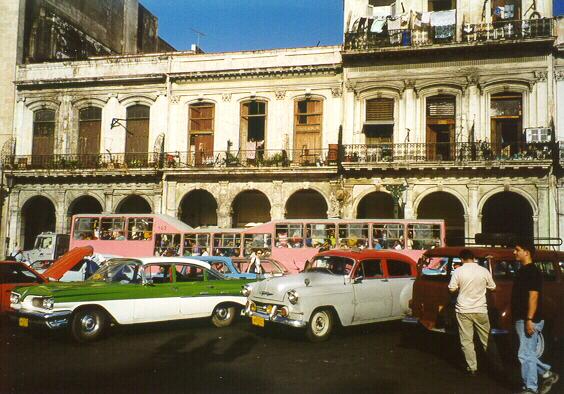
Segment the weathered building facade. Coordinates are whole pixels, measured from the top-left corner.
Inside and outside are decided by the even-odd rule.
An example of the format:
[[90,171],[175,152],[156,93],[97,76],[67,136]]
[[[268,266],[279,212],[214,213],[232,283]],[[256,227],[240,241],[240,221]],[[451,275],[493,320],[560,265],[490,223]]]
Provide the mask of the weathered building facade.
[[[345,1],[345,45],[212,54],[176,53],[100,57],[62,63],[24,64],[17,68],[14,126],[15,151],[2,157],[10,186],[3,232],[11,243],[29,244],[35,233],[44,230],[67,232],[72,214],[87,212],[157,212],[178,217],[193,226],[238,226],[284,218],[368,217],[445,218],[449,243],[459,243],[479,232],[515,232],[543,238],[560,237],[556,145],[542,134],[550,130],[561,131],[557,97],[563,87],[557,24],[548,1],[538,2],[533,20],[526,1],[484,7],[473,2],[402,1],[391,7],[381,7],[378,1]],[[508,18],[496,19],[501,6]]]

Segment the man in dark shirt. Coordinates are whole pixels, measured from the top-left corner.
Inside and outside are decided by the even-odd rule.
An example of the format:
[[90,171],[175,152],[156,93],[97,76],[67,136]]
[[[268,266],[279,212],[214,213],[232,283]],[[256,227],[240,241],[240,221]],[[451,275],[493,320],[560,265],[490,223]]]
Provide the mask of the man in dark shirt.
[[522,265],[516,276],[513,287],[511,304],[512,308],[512,314],[519,339],[519,346],[518,357],[521,364],[521,374],[524,385],[524,393],[539,393],[538,380],[538,375],[542,375],[543,380],[540,389],[540,394],[546,394],[558,379],[558,375],[550,370],[551,366],[540,361],[536,351],[540,334],[544,325],[542,314],[542,291],[543,279],[542,274],[533,262],[535,251],[534,245],[527,241],[522,241],[515,246],[514,253],[516,258]]

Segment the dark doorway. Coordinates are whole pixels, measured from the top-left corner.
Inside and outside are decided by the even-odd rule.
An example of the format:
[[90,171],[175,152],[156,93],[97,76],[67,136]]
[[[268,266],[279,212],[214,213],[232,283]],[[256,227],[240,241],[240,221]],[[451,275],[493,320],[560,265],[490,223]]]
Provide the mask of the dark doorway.
[[55,208],[53,204],[47,197],[37,196],[27,201],[22,208],[22,232],[24,235],[24,250],[32,249],[33,247],[36,236],[42,232],[55,231],[56,219]]
[[302,218],[307,219],[326,219],[328,207],[325,198],[318,192],[314,190],[300,190],[291,195],[286,204],[286,213],[285,217],[288,219],[298,219]]
[[102,206],[97,199],[91,196],[83,196],[74,200],[70,205],[68,212],[67,228],[70,229],[71,219],[73,215],[82,214],[100,214],[103,210]]
[[192,227],[206,227],[217,226],[217,210],[218,206],[216,201],[212,194],[204,190],[193,190],[186,195],[181,201],[178,215],[180,220]]
[[454,159],[455,141],[455,131],[456,97],[449,95],[439,95],[426,98],[426,128],[427,156],[428,160],[448,161]]
[[391,194],[383,192],[372,192],[362,198],[358,205],[356,218],[361,219],[367,219],[369,218],[386,219],[395,217],[395,205]]
[[123,200],[119,205],[117,209],[116,208],[116,213],[153,213],[150,205],[143,197],[136,195],[131,195]]
[[256,190],[247,190],[237,195],[232,204],[232,227],[244,227],[251,223],[264,223],[271,220],[270,210],[271,210],[270,202],[264,193]]
[[500,192],[489,198],[484,205],[482,211],[482,233],[510,233],[518,235],[520,237],[525,237],[532,238],[534,234],[533,216],[533,212],[532,208],[527,200],[519,194],[512,192]]
[[434,192],[423,198],[418,207],[417,215],[418,219],[441,219],[445,220],[446,234],[446,240],[447,246],[459,246],[465,244],[465,231],[464,208],[458,199],[450,193],[444,192]]

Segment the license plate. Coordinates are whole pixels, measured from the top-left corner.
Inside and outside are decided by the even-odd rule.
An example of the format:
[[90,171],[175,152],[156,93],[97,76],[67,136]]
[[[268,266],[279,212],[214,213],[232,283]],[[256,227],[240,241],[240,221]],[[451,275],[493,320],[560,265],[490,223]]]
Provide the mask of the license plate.
[[257,316],[252,316],[251,319],[252,325],[258,326],[260,327],[264,327],[265,323],[265,322],[264,318]]
[[20,317],[18,322],[20,327],[29,327],[29,319],[27,318]]

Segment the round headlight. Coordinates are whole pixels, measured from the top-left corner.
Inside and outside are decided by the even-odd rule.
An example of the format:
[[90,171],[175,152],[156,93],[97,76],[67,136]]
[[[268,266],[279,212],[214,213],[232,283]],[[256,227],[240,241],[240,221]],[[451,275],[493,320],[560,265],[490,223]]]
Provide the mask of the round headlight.
[[256,312],[257,308],[255,303],[253,302],[252,301],[250,305],[250,309],[252,312]]
[[20,301],[20,295],[17,293],[12,292],[10,296],[10,303],[13,304],[18,304]]
[[52,298],[44,298],[42,304],[43,308],[48,309],[53,309],[54,305],[54,299]]
[[243,286],[241,290],[241,294],[246,297],[247,297],[251,294],[251,290],[250,286],[246,285],[244,286]]
[[282,317],[288,317],[289,313],[289,311],[288,307],[284,306],[280,309],[280,312],[279,312]]
[[298,295],[296,291],[295,290],[291,290],[287,292],[288,299],[290,303],[295,304],[298,302]]

